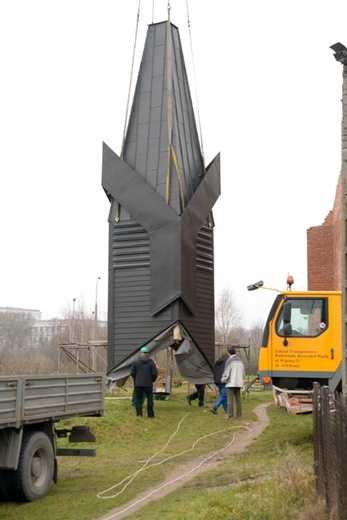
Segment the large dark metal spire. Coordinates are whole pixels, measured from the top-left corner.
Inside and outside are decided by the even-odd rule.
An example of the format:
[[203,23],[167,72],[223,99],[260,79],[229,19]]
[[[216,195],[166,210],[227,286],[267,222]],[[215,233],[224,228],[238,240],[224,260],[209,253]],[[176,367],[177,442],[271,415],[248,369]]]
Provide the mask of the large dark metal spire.
[[206,170],[199,141],[178,29],[168,21],[149,26],[121,159],[104,143],[102,184],[111,203],[110,215],[108,345],[110,376],[118,380],[121,366],[125,376],[134,354],[145,344],[157,349],[174,346],[175,350],[185,341],[186,347],[197,354],[197,379],[206,379],[214,360],[213,220],[211,210],[220,193],[219,154]]

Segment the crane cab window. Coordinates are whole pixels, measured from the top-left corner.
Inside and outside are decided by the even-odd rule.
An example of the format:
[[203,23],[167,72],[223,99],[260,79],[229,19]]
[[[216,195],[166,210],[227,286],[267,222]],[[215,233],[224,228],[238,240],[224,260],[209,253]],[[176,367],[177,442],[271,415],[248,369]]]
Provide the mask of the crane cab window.
[[312,337],[317,336],[323,332],[327,327],[327,299],[323,298],[313,298],[303,299],[287,298],[283,305],[280,313],[276,322],[276,331],[279,336],[284,336],[284,328],[286,324],[290,323],[291,327],[291,331],[290,336],[301,336]]

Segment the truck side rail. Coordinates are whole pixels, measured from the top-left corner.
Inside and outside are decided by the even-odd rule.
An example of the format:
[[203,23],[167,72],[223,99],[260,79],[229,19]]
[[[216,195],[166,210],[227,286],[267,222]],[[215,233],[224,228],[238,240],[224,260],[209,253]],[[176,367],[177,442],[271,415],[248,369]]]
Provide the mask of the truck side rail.
[[0,428],[11,427],[18,428],[22,425],[42,421],[58,420],[64,418],[75,416],[102,416],[104,411],[105,379],[104,374],[79,374],[69,375],[12,376],[0,376]]

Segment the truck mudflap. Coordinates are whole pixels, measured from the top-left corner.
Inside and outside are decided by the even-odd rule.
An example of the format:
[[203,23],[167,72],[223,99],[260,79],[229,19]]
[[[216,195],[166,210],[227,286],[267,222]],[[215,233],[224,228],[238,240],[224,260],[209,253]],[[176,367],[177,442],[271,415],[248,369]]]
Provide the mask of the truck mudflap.
[[274,399],[276,406],[280,408],[285,409],[289,414],[294,415],[301,413],[312,413],[313,409],[313,391],[309,390],[303,390],[297,389],[293,390],[283,389],[277,387],[273,385],[272,387],[273,391]]

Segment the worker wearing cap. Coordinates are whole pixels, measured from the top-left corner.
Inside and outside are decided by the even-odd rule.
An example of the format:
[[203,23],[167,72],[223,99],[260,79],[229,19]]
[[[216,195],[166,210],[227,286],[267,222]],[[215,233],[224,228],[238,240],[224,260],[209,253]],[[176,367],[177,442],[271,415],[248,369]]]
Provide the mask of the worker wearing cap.
[[154,418],[153,389],[153,383],[156,379],[158,375],[158,370],[153,360],[149,356],[149,351],[147,347],[142,347],[140,351],[140,356],[133,363],[131,369],[130,374],[134,379],[136,402],[136,416],[142,416],[142,405],[144,394],[147,399],[147,414],[149,418]]
[[229,352],[227,350],[223,350],[220,358],[216,361],[214,371],[214,383],[218,388],[219,394],[218,398],[210,410],[212,413],[217,414],[217,410],[221,404],[226,414],[227,412],[227,391],[225,385],[221,380],[225,367],[227,361],[230,356]]

